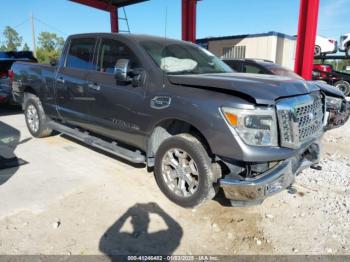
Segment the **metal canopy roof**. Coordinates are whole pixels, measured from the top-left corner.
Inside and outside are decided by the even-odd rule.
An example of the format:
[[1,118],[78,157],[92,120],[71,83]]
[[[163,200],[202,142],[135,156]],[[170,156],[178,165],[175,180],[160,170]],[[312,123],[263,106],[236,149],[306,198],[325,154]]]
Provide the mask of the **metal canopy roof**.
[[88,6],[103,10],[107,11],[111,9],[112,8],[117,8],[135,4],[147,1],[150,1],[148,0],[70,0],[70,1],[82,4]]
[[113,6],[117,7],[121,7],[129,5],[131,5],[142,2],[148,1],[150,0],[99,0],[97,1],[103,2],[107,4],[113,5]]

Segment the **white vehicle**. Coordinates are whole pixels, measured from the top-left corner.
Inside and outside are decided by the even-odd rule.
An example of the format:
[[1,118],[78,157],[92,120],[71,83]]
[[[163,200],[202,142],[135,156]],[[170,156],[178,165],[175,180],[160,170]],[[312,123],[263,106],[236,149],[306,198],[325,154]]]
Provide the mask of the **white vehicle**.
[[350,57],[350,33],[343,35],[340,37],[340,44],[339,51],[341,51],[346,53],[347,54],[345,55]]
[[337,41],[333,39],[329,39],[322,36],[317,35],[316,38],[315,48],[314,53],[315,56],[319,56],[325,54],[336,53],[338,48],[337,45]]

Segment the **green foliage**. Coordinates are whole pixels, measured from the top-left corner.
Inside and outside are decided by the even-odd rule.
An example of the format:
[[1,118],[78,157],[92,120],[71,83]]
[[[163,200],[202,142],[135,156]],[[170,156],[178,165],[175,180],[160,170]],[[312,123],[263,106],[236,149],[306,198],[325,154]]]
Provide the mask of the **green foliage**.
[[53,33],[45,32],[41,32],[38,39],[39,41],[39,46],[37,49],[36,54],[37,58],[40,63],[49,63],[51,59],[58,59],[62,50],[64,43],[64,38],[60,37]]
[[2,49],[4,46],[6,50],[4,51],[17,51],[17,50],[21,45],[22,47],[22,37],[20,36],[19,35],[17,31],[9,26],[6,26],[4,31],[3,34],[3,35],[5,39],[5,45],[1,47]]
[[6,51],[7,50],[6,46],[2,45],[0,47],[0,51]]
[[28,45],[26,44],[28,43],[25,43],[22,49],[24,51],[30,51],[30,49]]

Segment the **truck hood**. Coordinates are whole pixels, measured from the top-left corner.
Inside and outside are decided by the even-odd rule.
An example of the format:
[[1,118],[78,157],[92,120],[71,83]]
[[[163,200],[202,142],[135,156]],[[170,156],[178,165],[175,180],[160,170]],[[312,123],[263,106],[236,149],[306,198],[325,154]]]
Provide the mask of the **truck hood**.
[[257,104],[274,105],[277,99],[294,96],[307,94],[316,91],[320,90],[319,87],[311,82],[300,80],[295,80],[285,77],[269,75],[238,73],[225,73],[221,74],[186,75],[169,75],[168,78],[171,83],[176,85],[187,86],[195,88],[201,88],[226,93],[230,93],[234,95],[241,96],[253,101]]

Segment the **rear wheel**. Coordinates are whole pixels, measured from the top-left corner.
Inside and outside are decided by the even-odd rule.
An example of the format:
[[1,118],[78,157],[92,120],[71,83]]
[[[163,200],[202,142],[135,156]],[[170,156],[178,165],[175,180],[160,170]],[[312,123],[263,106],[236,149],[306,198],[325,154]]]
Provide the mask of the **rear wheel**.
[[320,56],[322,51],[321,52],[321,47],[316,45],[314,51],[314,56]]
[[187,134],[180,134],[166,139],[160,146],[157,152],[155,162],[155,176],[157,183],[161,190],[170,200],[183,207],[193,207],[198,205],[205,201],[213,198],[216,194],[214,187],[215,177],[211,160],[207,152],[199,140],[191,135]]
[[350,94],[350,83],[346,81],[345,81],[342,80],[337,82],[333,85],[337,88],[346,96],[349,96]]
[[347,57],[350,57],[350,45],[348,45],[346,49],[345,53]]
[[29,131],[34,137],[41,138],[46,137],[51,135],[52,131],[53,130],[48,127],[48,120],[46,116],[41,103],[38,97],[30,93],[26,93],[25,99],[24,110],[25,117],[27,126]]

